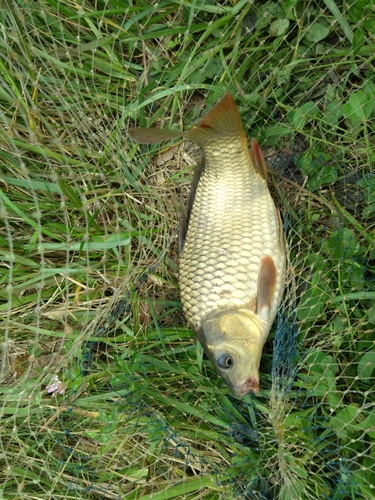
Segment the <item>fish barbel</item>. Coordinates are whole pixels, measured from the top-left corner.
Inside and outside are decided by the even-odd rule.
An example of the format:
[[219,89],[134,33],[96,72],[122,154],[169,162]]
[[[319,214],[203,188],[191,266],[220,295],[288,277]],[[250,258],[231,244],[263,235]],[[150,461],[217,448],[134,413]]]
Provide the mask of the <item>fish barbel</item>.
[[129,134],[138,142],[151,143],[182,136],[197,143],[203,150],[204,158],[195,173],[187,213],[180,226],[180,248],[181,252],[179,280],[183,310],[186,318],[215,368],[235,396],[241,397],[251,391],[259,393],[259,367],[263,346],[269,333],[282,297],[285,277],[286,246],[280,214],[269,192],[266,164],[258,143],[253,139],[250,152],[239,112],[231,94],[227,93],[189,132],[182,132],[160,129],[132,129]]

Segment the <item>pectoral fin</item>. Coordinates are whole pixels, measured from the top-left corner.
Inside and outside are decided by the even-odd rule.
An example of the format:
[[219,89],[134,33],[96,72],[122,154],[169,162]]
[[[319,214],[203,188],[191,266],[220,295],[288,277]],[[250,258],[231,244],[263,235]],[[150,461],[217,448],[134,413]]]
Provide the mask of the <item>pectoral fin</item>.
[[257,314],[261,315],[266,313],[271,307],[272,301],[275,291],[277,272],[275,264],[273,260],[270,256],[266,256],[262,258],[260,270],[258,275],[257,298]]

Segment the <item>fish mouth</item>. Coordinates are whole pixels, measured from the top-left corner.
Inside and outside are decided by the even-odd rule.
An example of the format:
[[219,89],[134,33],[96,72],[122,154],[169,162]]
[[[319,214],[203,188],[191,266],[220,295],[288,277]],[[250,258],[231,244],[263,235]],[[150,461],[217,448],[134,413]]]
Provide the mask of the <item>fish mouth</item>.
[[259,393],[260,387],[259,382],[254,376],[250,376],[237,388],[233,391],[237,397],[242,397],[244,396],[251,391],[256,395]]

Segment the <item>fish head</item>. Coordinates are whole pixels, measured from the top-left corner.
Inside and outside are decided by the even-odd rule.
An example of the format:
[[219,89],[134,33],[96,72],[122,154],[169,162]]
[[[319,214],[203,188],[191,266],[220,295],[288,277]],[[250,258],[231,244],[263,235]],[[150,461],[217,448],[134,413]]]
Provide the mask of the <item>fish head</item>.
[[226,383],[235,396],[242,397],[252,390],[256,395],[259,391],[259,367],[264,341],[261,325],[254,314],[247,314],[235,310],[216,313],[209,316],[202,322],[202,326],[197,335],[199,340],[217,372]]

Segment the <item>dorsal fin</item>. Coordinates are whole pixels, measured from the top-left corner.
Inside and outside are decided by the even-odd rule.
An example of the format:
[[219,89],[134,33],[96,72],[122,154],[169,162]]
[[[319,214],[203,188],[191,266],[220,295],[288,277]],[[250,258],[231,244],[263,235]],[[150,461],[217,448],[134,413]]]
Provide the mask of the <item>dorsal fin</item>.
[[268,185],[268,175],[267,166],[261,149],[258,143],[255,139],[252,139],[251,146],[251,148],[249,152],[254,166],[255,168],[263,178],[266,182]]
[[194,201],[197,188],[202,174],[204,169],[204,157],[202,157],[200,161],[195,168],[190,192],[185,212],[181,218],[179,228],[178,247],[179,255],[183,254],[182,253],[186,237],[190,216]]
[[274,295],[277,275],[277,272],[275,264],[271,256],[266,256],[262,258],[259,274],[258,276],[257,295],[257,314],[264,314],[271,308],[272,300]]

